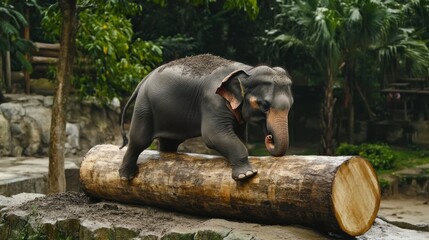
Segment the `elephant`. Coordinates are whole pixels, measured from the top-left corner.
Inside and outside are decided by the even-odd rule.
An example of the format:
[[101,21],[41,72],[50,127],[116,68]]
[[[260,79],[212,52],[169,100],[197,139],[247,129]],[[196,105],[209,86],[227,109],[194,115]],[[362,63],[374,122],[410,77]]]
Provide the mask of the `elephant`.
[[136,88],[123,109],[121,117],[121,132],[123,140],[122,148],[128,144],[128,140],[124,127],[124,115],[131,102],[135,101],[129,132],[130,141],[119,170],[121,180],[132,180],[137,173],[137,160],[140,153],[150,145],[154,139],[158,139],[159,152],[177,152],[178,145],[187,139],[200,136],[208,147],[215,150],[227,159],[232,171],[232,178],[237,181],[251,178],[257,174],[257,169],[253,168],[248,159],[248,151],[246,146],[247,136],[247,124],[261,125],[265,132],[265,145],[271,156],[284,156],[289,146],[288,121],[288,114],[293,102],[293,98],[291,90],[292,81],[287,71],[281,67],[251,66],[209,54],[203,54],[176,60],[163,65],[154,70],[143,79]]

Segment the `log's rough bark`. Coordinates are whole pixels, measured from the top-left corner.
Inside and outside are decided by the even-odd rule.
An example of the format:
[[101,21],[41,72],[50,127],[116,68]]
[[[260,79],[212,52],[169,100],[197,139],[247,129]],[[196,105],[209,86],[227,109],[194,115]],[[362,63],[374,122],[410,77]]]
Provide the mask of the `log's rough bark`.
[[273,224],[300,224],[317,228],[327,232],[341,233],[356,236],[365,233],[373,224],[379,208],[381,193],[376,174],[371,165],[364,158],[347,156],[336,157],[316,156],[253,157],[249,160],[259,171],[255,177],[245,182],[235,182],[231,177],[231,169],[223,157],[180,153],[162,153],[146,150],[140,156],[138,162],[138,174],[131,182],[121,181],[118,172],[125,150],[113,145],[99,145],[92,148],[84,158],[80,171],[81,183],[85,192],[92,197],[127,202],[157,206],[195,214],[208,216],[241,219]]

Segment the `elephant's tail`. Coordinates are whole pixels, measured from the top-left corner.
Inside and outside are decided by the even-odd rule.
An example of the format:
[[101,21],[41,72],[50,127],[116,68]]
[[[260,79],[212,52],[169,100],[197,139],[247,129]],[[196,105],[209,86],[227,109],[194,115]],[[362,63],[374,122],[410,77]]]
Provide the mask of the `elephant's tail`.
[[138,94],[138,92],[141,86],[149,76],[152,73],[149,73],[138,85],[135,89],[133,93],[122,110],[121,115],[121,123],[120,121],[121,127],[121,134],[123,139],[123,143],[121,147],[118,149],[121,149],[127,145],[129,141],[126,134],[124,127],[124,118],[126,111],[129,106],[136,98]]

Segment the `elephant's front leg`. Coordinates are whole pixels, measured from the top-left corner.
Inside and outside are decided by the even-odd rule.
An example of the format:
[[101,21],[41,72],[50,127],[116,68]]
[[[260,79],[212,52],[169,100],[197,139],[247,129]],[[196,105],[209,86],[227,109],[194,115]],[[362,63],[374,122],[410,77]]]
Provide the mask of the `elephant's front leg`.
[[226,126],[217,124],[217,123],[211,121],[203,123],[202,131],[202,136],[204,141],[207,146],[217,151],[225,157],[227,158],[230,163],[232,170],[232,178],[235,180],[243,180],[251,177],[257,174],[257,170],[253,168],[248,160],[248,151],[245,145],[235,133],[232,127],[232,123]]

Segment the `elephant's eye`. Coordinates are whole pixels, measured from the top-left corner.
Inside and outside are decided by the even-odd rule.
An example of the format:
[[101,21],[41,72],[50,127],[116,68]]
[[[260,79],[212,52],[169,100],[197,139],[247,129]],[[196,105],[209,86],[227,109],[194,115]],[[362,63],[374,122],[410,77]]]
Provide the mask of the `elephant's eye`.
[[264,113],[269,111],[270,109],[270,103],[265,101],[261,103],[260,106],[262,112],[264,112]]

